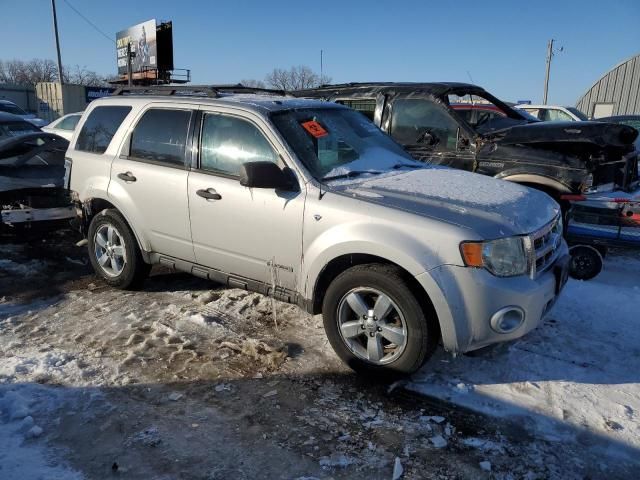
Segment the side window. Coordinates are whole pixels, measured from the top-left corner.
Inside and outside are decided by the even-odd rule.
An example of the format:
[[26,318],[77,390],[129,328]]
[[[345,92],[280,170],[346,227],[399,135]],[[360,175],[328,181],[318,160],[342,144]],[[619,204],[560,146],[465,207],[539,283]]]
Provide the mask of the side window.
[[551,109],[547,109],[549,110],[545,110],[545,116],[543,120],[548,121],[573,121],[573,118],[569,115],[561,110]]
[[80,115],[71,115],[61,121],[61,122],[55,127],[59,129],[73,131],[75,128],[80,118]]
[[336,100],[336,104],[337,103],[344,105],[362,113],[368,118],[373,121],[376,105],[376,99],[359,99],[355,100],[351,99],[342,99],[340,100]]
[[85,122],[79,134],[75,148],[77,150],[101,154],[105,152],[117,130],[126,116],[131,111],[131,107],[127,106],[103,106],[94,108]]
[[542,120],[542,115],[540,109],[523,109],[531,115],[541,120]]
[[185,160],[185,146],[188,133],[191,111],[187,110],[155,109],[153,108],[146,111],[136,125],[132,134],[129,158],[163,163],[174,166],[184,166]]
[[235,117],[213,114],[205,114],[202,125],[200,153],[200,168],[207,171],[222,173],[235,176],[239,175],[241,165],[246,162],[265,161],[277,163],[278,156],[260,130],[250,122]]
[[455,120],[444,109],[425,99],[409,98],[405,99],[397,99],[393,104],[390,133],[393,138],[403,145],[410,145],[423,144],[427,146],[431,145],[438,149],[455,150],[458,126]]

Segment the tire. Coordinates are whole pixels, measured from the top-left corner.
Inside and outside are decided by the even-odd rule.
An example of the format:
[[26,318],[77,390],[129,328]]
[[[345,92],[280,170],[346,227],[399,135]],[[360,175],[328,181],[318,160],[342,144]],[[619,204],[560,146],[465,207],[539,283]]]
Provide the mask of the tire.
[[143,259],[136,239],[131,229],[120,213],[112,209],[107,209],[94,216],[89,226],[88,233],[88,252],[90,260],[96,274],[111,286],[121,289],[137,289],[141,287],[151,268]]
[[590,280],[599,274],[603,267],[603,259],[601,253],[594,247],[587,245],[577,245],[570,248],[571,261],[570,264],[570,274],[572,278],[579,280]]
[[[395,266],[380,264],[367,264],[352,267],[338,275],[329,286],[324,297],[322,306],[324,327],[330,343],[338,356],[355,371],[384,379],[407,375],[418,370],[435,351],[440,337],[439,325],[433,308],[423,292],[416,294],[402,271]],[[379,305],[375,302],[382,297],[387,297]],[[377,317],[377,313],[389,312],[386,316]],[[403,340],[399,332],[404,334],[404,344],[399,343]],[[366,311],[366,319],[361,315]]]

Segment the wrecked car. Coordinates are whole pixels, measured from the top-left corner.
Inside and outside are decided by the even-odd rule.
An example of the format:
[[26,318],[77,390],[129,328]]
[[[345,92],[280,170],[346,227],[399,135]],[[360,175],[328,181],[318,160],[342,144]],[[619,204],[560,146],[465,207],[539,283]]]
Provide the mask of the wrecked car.
[[418,162],[368,120],[352,110],[335,103],[301,99],[245,88],[169,86],[119,90],[112,96],[93,101],[83,115],[67,152],[71,189],[87,238],[89,259],[97,275],[111,287],[139,288],[154,263],[237,288],[255,291],[301,306],[314,315],[322,313],[327,337],[339,357],[355,370],[384,374],[406,374],[417,370],[435,351],[440,340],[450,352],[464,352],[520,337],[539,325],[566,284],[569,252],[562,235],[562,218],[557,203],[539,191],[482,176]]
[[[610,192],[616,190],[628,192],[638,189],[638,154],[633,145],[638,133],[630,126],[592,122],[539,122],[520,110],[511,107],[478,86],[461,83],[350,83],[294,92],[295,96],[328,100],[343,104],[363,113],[398,142],[417,160],[479,173],[523,184],[546,192],[566,209],[569,205],[562,195]],[[498,110],[503,114],[476,114],[475,108],[486,112]]]
[[65,170],[64,157],[69,142],[54,134],[43,132],[32,124],[14,115],[0,112],[0,233],[17,233],[26,229],[45,228],[56,228],[68,224],[76,215],[68,193],[64,185]]

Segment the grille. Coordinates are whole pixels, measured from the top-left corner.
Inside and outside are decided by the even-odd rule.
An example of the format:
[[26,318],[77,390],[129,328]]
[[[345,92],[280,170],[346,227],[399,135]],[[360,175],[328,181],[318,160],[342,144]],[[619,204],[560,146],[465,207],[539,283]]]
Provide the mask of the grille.
[[531,251],[531,277],[536,278],[549,268],[557,258],[559,250],[562,244],[562,227],[561,216],[558,216],[551,222],[530,236],[532,248]]

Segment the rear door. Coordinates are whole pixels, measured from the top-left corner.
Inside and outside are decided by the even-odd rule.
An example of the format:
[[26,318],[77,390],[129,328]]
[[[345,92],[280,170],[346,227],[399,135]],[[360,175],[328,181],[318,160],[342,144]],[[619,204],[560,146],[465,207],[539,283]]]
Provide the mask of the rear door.
[[147,239],[151,251],[190,261],[195,260],[191,239],[187,192],[188,167],[186,160],[187,140],[197,106],[153,103],[140,111],[133,123],[133,128],[125,137],[120,153],[112,163],[109,194],[123,211],[136,230]]
[[188,192],[192,236],[196,259],[199,264],[237,276],[294,290],[302,253],[302,225],[304,201],[304,188],[298,191],[283,191],[272,189],[248,188],[239,184],[239,174],[242,163],[252,161],[269,161],[285,166],[278,142],[266,123],[260,117],[231,110],[215,111],[204,108],[199,125],[198,155],[193,169],[189,175]]

